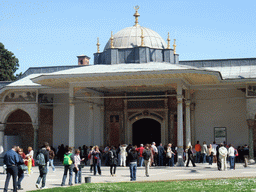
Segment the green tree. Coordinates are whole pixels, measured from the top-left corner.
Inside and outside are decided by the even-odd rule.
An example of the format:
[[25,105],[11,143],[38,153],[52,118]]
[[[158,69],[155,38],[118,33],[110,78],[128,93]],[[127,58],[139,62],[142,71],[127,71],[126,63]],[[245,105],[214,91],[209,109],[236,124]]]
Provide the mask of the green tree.
[[14,54],[6,49],[5,49],[4,45],[0,42],[0,81],[12,81],[16,79],[17,78],[17,74],[16,77],[14,74],[18,68],[19,66],[19,61],[14,55]]

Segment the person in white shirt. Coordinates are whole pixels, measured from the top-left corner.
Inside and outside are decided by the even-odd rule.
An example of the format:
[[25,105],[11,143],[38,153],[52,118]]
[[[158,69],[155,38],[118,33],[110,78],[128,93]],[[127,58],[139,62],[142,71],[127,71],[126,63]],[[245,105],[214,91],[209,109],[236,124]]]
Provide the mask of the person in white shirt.
[[81,167],[82,169],[81,165],[81,161],[85,160],[83,159],[85,158],[81,159],[80,156],[80,151],[81,150],[77,149],[75,151],[74,161],[74,165],[75,179],[75,184],[80,183],[81,183]]
[[157,164],[158,150],[156,146],[156,143],[154,142],[152,142],[152,147],[154,151],[154,161],[155,167]]
[[126,167],[126,158],[127,154],[126,150],[127,146],[128,145],[124,144],[120,146],[120,158],[121,156],[120,162],[120,166],[122,166]]
[[220,144],[219,153],[219,159],[221,163],[221,168],[222,172],[224,169],[226,172],[227,168],[227,164],[226,160],[228,152],[226,148],[225,148],[223,143]]
[[203,158],[203,162],[201,163],[206,163],[207,147],[206,143],[204,140],[203,145],[201,149],[201,153]]
[[213,157],[213,163],[216,163],[217,161],[217,148],[218,146],[214,140],[212,147]]
[[233,170],[234,170],[235,162],[235,150],[232,144],[228,145],[230,146],[228,150],[228,153],[230,165],[230,169]]

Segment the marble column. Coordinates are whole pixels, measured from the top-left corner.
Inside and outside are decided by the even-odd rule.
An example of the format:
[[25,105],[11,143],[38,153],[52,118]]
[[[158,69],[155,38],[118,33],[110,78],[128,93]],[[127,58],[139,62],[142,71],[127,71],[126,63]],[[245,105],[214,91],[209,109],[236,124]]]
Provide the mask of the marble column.
[[71,146],[74,150],[75,144],[75,105],[73,99],[70,99],[69,104],[69,135],[68,144],[70,148]]
[[253,137],[253,133],[255,122],[255,120],[253,119],[247,119],[247,123],[249,131],[249,157],[250,161],[254,160],[254,146]]
[[[4,147],[4,133],[5,125],[4,124],[0,124],[0,146]],[[1,155],[0,153],[0,158],[3,157],[4,151]]]
[[91,144],[89,145],[94,145],[94,126],[93,111],[93,104],[90,103],[89,106],[89,127],[88,127],[90,135],[89,133],[90,138],[89,136],[90,140],[91,138],[90,142]]
[[178,151],[177,164],[175,165],[180,166],[184,166],[183,157],[183,101],[182,88],[180,84],[177,84],[177,144],[178,146],[177,153]]
[[191,109],[190,107],[191,115],[191,120],[190,118],[191,122],[191,140],[193,145],[197,144],[196,143],[196,139],[195,126],[195,103],[191,103],[190,105]]
[[35,124],[33,124],[34,134],[34,145],[33,143],[34,147],[33,148],[35,152],[37,152],[39,148],[38,147],[38,133],[39,125]]
[[191,146],[191,129],[190,114],[190,106],[191,102],[192,101],[188,100],[184,103],[186,103],[186,149],[190,148],[188,147]]
[[124,129],[123,127],[124,133],[122,134],[124,134],[123,138],[124,136],[124,143],[128,143],[128,129],[127,131],[128,127],[128,116],[127,105],[127,101],[128,100],[124,99]]
[[174,141],[173,135],[174,131],[174,113],[171,113],[170,116],[170,124],[169,135],[168,139],[169,137],[169,142],[173,143]]

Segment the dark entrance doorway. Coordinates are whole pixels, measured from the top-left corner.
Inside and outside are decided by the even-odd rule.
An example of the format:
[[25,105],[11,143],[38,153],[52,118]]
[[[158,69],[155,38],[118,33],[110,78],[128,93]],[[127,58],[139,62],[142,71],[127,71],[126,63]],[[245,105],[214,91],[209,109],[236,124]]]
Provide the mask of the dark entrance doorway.
[[156,142],[157,146],[161,141],[161,124],[155,120],[147,118],[136,121],[137,122],[133,123],[132,131],[133,139],[133,145],[145,144],[149,143],[150,145],[152,142]]

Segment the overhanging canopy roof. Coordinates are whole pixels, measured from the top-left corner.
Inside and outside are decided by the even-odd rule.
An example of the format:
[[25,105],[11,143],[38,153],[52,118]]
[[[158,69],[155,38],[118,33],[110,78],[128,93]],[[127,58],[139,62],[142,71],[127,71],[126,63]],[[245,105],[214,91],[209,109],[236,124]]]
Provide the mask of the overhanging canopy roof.
[[153,79],[181,79],[191,85],[217,84],[222,80],[221,74],[217,71],[205,70],[194,67],[182,65],[175,64],[159,63],[149,63],[145,64],[127,64],[105,65],[92,65],[78,68],[55,72],[55,73],[42,74],[36,77],[32,78],[32,82],[47,86],[56,87],[69,87],[69,83],[78,83],[83,82],[87,83],[92,82],[105,82],[137,80],[141,80],[150,81]]

